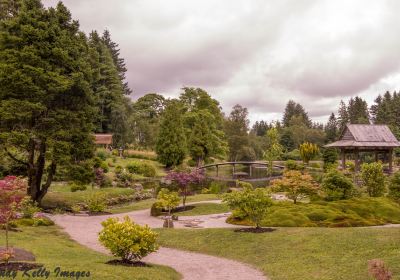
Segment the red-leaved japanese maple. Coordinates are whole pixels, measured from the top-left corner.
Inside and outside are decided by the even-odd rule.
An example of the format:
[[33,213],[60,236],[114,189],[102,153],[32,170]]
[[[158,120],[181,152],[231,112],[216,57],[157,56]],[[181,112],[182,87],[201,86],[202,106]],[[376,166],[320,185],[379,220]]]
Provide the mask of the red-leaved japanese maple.
[[181,196],[182,196],[182,202],[184,209],[185,207],[186,200],[189,190],[189,186],[193,184],[197,184],[201,183],[204,179],[205,178],[203,172],[197,169],[189,172],[186,172],[170,171],[165,178],[165,179],[174,183],[179,187]]
[[[22,200],[26,195],[27,185],[25,181],[17,177],[13,176],[8,176],[1,180],[0,181],[0,225],[4,226],[6,233],[6,249],[5,254],[8,254],[9,250],[9,241],[8,239],[9,223],[17,217],[17,212],[20,206]],[[8,258],[5,258],[6,262],[8,262]]]

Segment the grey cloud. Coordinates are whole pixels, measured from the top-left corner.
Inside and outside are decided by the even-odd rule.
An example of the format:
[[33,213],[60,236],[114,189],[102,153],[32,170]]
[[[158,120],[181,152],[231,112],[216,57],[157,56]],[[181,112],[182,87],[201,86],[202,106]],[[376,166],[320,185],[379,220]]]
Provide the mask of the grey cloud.
[[[400,6],[400,2],[394,0],[374,1],[356,0],[352,1],[308,0],[265,1],[225,0],[216,1],[158,0],[115,1],[97,0],[87,0],[83,1],[65,0],[65,4],[71,10],[73,17],[79,20],[84,31],[109,29],[113,38],[119,45],[128,67],[127,77],[136,98],[148,92],[164,93],[170,96],[178,95],[182,86],[203,87],[219,100],[227,113],[236,102],[248,107],[253,120],[263,116],[273,119],[280,115],[287,101],[291,99],[301,103],[315,119],[321,120],[337,108],[339,101],[358,94],[370,97],[377,91],[400,87],[400,75],[393,75],[399,72],[400,58],[398,51],[400,43],[400,17],[396,16]],[[382,82],[385,77],[397,77],[389,83]],[[45,5],[53,5],[57,1],[45,0]]]

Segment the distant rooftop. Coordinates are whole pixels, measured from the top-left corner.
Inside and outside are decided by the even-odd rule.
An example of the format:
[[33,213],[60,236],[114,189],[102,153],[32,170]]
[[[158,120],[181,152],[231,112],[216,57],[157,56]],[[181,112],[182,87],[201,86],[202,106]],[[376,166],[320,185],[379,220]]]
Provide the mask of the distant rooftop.
[[113,135],[111,134],[95,134],[95,144],[104,145],[111,145],[112,143],[112,139]]
[[377,125],[355,124],[350,124],[346,126],[346,127],[338,141],[325,145],[325,147],[333,147],[344,148],[348,147],[371,148],[389,148],[400,147],[400,143],[393,134],[387,125]]

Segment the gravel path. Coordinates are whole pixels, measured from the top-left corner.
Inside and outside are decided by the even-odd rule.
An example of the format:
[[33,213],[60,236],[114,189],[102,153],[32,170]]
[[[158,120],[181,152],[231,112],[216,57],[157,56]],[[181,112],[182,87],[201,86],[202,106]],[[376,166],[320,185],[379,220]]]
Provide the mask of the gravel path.
[[[237,280],[265,280],[267,279],[262,272],[246,264],[223,258],[162,247],[158,251],[147,256],[144,261],[156,264],[165,265],[173,268],[178,272],[182,274],[183,279],[192,280],[236,279]],[[150,216],[150,209],[131,212],[113,215],[95,216],[89,216],[56,215],[51,217],[57,225],[61,226],[72,238],[79,243],[97,251],[108,254],[109,253],[98,241],[98,232],[102,229],[101,222],[110,217],[123,217],[127,215],[137,223],[144,225],[147,224],[153,228],[161,228],[164,220]],[[180,221],[174,222],[175,228],[194,227],[210,228],[231,227],[237,227],[224,222],[228,214],[215,214],[210,215],[180,217]],[[208,202],[219,203],[218,201],[206,201]]]

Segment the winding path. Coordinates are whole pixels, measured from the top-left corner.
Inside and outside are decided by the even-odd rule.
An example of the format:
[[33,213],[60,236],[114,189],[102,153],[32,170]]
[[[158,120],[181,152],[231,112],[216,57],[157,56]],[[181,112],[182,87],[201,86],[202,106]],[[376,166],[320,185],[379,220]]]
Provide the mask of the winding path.
[[[228,279],[245,280],[249,279],[256,280],[265,280],[267,279],[262,272],[246,264],[223,258],[197,253],[161,247],[158,251],[147,256],[144,261],[156,264],[165,265],[173,268],[183,276],[183,279],[192,280],[201,280]],[[143,225],[146,224],[153,228],[161,228],[163,224],[163,219],[150,216],[150,209],[142,210],[119,214],[100,216],[86,216],[56,215],[52,217],[56,224],[63,228],[72,238],[79,243],[97,251],[108,254],[109,253],[98,241],[98,232],[102,229],[101,222],[110,217],[121,217],[128,216],[136,222]],[[180,221],[174,223],[175,228],[194,227],[210,228],[233,227],[237,226],[225,223],[227,214],[213,214],[209,215],[179,217]],[[207,202],[220,203],[217,201],[202,201],[201,203]]]

